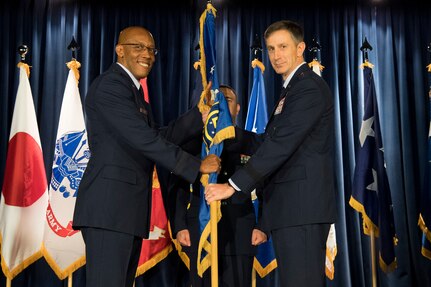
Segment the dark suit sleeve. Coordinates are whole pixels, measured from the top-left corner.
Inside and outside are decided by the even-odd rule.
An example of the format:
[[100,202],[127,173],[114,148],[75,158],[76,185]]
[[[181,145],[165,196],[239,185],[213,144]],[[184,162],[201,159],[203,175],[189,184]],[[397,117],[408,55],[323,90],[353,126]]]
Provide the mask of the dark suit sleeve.
[[282,112],[273,119],[273,124],[267,126],[271,129],[266,131],[265,140],[243,168],[237,171],[231,178],[233,182],[237,185],[242,192],[250,193],[258,182],[262,182],[265,178],[273,173],[278,169],[296,152],[322,116],[326,108],[325,100],[319,87],[313,79],[309,78],[301,81],[294,86],[286,98]]
[[263,141],[263,135],[258,135],[255,133],[242,129],[238,127],[235,127],[235,138],[231,139],[224,140],[224,149],[230,153],[234,153],[248,155],[253,155]]
[[[169,186],[168,192],[169,200],[169,209],[168,214],[171,225],[173,237],[175,238],[178,231],[185,229],[189,229],[187,222],[187,209],[189,204],[191,200],[190,184],[177,176],[171,175],[169,178],[168,186]],[[202,143],[202,130],[199,135],[191,139],[187,142],[181,146],[184,150],[192,154],[199,154],[201,149]],[[177,138],[173,138],[174,143]]]
[[202,116],[197,107],[194,107],[185,113],[175,120],[170,122],[168,125],[160,130],[163,136],[169,141],[179,146],[181,146],[192,140],[196,138],[202,138],[203,125]]
[[177,146],[167,141],[155,130],[149,126],[147,121],[144,120],[143,116],[139,111],[134,100],[134,92],[132,87],[123,79],[117,75],[111,74],[107,74],[105,79],[99,83],[95,90],[98,95],[95,98],[95,108],[100,116],[99,120],[104,122],[106,127],[122,142],[132,150],[142,154],[147,158],[162,166],[172,172],[191,182],[195,180],[199,171],[200,163],[199,159],[183,151]]

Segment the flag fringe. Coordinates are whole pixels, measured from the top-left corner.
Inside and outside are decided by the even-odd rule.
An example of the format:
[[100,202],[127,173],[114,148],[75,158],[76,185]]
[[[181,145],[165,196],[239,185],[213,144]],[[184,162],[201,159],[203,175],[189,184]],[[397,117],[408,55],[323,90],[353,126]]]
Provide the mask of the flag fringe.
[[211,145],[219,144],[226,139],[235,138],[235,129],[233,126],[229,126],[225,128],[217,132],[217,133],[214,137]]
[[380,267],[384,273],[389,273],[393,271],[397,268],[397,261],[395,256],[394,260],[390,264],[386,264],[384,260],[381,256],[381,253],[379,257],[379,263]]
[[[3,256],[2,254],[1,257],[1,265],[3,273],[7,279],[11,280],[15,277],[26,268],[41,258],[42,258],[42,253],[40,249],[39,251],[38,251],[27,258],[14,268],[11,270],[7,265]],[[0,234],[0,238],[1,240],[1,236]]]
[[431,232],[428,228],[423,218],[421,212],[419,216],[418,224],[420,228],[427,240],[431,243]]
[[421,254],[425,257],[431,260],[431,250],[426,248],[423,245],[421,249]]
[[51,268],[60,280],[63,280],[75,272],[76,270],[85,265],[86,262],[85,255],[81,257],[63,270],[57,265],[55,260],[54,259],[49,253],[44,244],[42,244],[42,248],[41,251],[46,261]]
[[169,253],[173,250],[173,248],[171,244],[170,244],[167,246],[155,255],[150,258],[152,259],[150,259],[143,264],[138,267],[135,278],[143,274],[150,269],[156,265],[161,261],[166,258]]
[[325,273],[328,278],[328,279],[333,280],[334,278],[335,268],[334,263],[338,250],[337,252],[337,247],[331,249],[329,248],[326,249],[326,254],[325,269]]
[[255,257],[254,259],[253,266],[256,271],[261,278],[263,278],[273,271],[274,269],[278,267],[276,259],[273,259],[270,263],[265,266],[267,267],[263,267],[260,263]]
[[372,228],[374,231],[374,235],[379,238],[379,229],[368,216],[366,213],[364,206],[359,202],[352,196],[351,195],[349,202],[350,206],[354,208],[354,209],[362,214],[363,222],[363,226],[364,234],[370,236]]

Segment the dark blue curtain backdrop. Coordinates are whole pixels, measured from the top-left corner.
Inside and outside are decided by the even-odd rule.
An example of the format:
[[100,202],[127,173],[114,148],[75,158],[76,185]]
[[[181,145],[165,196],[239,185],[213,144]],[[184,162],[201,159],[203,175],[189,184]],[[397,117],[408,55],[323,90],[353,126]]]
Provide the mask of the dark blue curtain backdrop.
[[[359,67],[363,59],[360,48],[365,36],[373,47],[368,59],[375,65],[374,72],[388,175],[394,208],[396,230],[399,241],[396,250],[398,269],[389,275],[378,271],[378,286],[415,287],[431,286],[431,262],[420,254],[421,238],[418,223],[420,193],[423,188],[428,130],[429,125],[427,67],[431,61],[426,48],[431,41],[431,10],[412,1],[385,3],[370,0],[320,3],[305,1],[294,4],[271,4],[271,0],[255,4],[234,2],[212,2],[219,12],[216,19],[217,41],[217,57],[220,82],[228,84],[237,90],[242,109],[238,119],[240,125],[244,125],[252,79],[250,47],[256,34],[261,36],[268,25],[280,19],[290,19],[303,23],[307,45],[316,37],[322,46],[318,56],[325,68],[322,75],[329,84],[333,92],[336,112],[336,149],[338,216],[336,224],[338,254],[335,263],[335,280],[328,282],[328,286],[347,287],[371,287],[370,239],[362,234],[362,221],[357,213],[348,205],[363,110],[363,85],[362,72]],[[30,47],[26,61],[32,66],[30,78],[39,126],[47,174],[50,178],[55,139],[61,103],[68,70],[65,63],[71,60],[71,52],[66,49],[73,36],[81,46],[76,58],[82,63],[80,85],[82,101],[92,80],[115,61],[114,47],[120,30],[128,25],[142,25],[152,32],[160,52],[148,80],[151,103],[158,121],[165,124],[184,112],[196,102],[195,87],[200,88],[197,73],[192,66],[199,56],[194,49],[198,42],[198,21],[207,1],[188,0],[183,3],[148,4],[142,0],[140,5],[123,0],[115,4],[99,1],[45,0],[14,0],[0,3],[0,30],[2,38],[0,48],[3,63],[0,74],[0,185],[3,181],[8,139],[18,80],[18,46],[25,43]],[[173,251],[168,258],[136,280],[136,286],[185,286],[184,268]],[[18,275],[12,282],[13,287],[26,287],[67,286],[67,281],[60,281],[42,258]],[[282,78],[274,73],[264,50],[263,61],[266,67],[265,78],[269,113],[279,93]],[[80,268],[73,276],[73,287],[84,287],[85,268]],[[279,286],[275,272],[263,280],[258,280],[258,286]],[[312,55],[307,51],[305,60],[312,61]],[[0,286],[5,286],[5,278],[0,275]]]

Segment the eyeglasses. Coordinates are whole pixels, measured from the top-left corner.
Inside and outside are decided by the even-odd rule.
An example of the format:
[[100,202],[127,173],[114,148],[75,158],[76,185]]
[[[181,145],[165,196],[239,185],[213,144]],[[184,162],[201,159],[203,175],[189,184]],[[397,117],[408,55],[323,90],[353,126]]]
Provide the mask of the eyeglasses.
[[155,55],[157,55],[158,51],[156,48],[149,47],[143,44],[139,43],[124,43],[119,45],[127,45],[132,46],[133,49],[137,52],[141,52],[146,51],[150,54]]

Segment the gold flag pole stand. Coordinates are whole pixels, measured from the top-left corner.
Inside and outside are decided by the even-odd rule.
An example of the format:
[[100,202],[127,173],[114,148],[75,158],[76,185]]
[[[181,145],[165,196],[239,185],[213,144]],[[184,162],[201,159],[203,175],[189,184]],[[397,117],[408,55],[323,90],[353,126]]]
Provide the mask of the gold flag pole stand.
[[211,202],[210,205],[210,219],[211,241],[211,286],[214,287],[218,287],[218,256],[217,223],[217,203],[219,202]]
[[371,229],[370,236],[371,255],[372,277],[372,285],[373,287],[377,287],[376,267],[376,260],[375,247],[375,243],[374,228],[369,228]]

